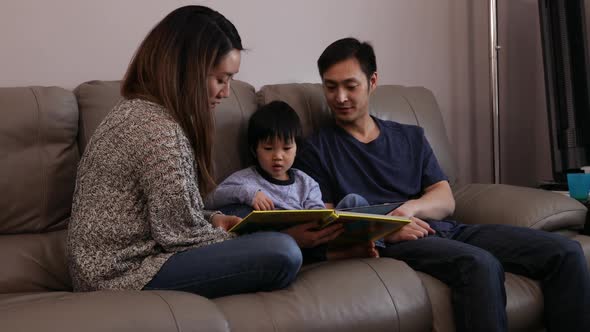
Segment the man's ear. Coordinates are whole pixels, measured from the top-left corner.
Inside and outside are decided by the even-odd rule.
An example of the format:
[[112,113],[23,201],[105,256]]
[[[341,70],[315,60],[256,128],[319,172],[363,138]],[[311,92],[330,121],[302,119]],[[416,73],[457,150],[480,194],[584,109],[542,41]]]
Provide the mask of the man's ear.
[[371,93],[375,90],[377,86],[378,76],[377,72],[374,72],[369,79],[369,92]]

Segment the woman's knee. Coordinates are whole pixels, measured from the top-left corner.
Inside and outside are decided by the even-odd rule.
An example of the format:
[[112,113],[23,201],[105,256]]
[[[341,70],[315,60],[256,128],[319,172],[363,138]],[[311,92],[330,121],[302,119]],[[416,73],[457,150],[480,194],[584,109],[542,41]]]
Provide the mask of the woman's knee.
[[302,253],[295,240],[290,236],[284,233],[278,232],[265,232],[264,237],[265,247],[272,248],[268,253],[271,257],[270,258],[271,264],[277,264],[277,266],[282,266],[285,270],[285,272],[291,273],[295,276],[302,264]]

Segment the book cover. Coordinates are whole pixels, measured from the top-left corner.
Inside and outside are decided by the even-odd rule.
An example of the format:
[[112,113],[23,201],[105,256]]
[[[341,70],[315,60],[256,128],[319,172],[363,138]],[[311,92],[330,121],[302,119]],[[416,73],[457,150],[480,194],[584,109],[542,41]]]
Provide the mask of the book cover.
[[340,236],[330,243],[331,246],[346,246],[378,240],[398,230],[403,226],[410,222],[410,218],[395,216],[381,215],[348,211],[335,211],[338,217],[335,221],[343,223],[344,231]]
[[336,222],[342,223],[344,227],[344,232],[337,238],[330,243],[331,246],[344,246],[376,240],[396,231],[403,226],[411,221],[405,217],[382,215],[349,211],[344,211],[329,209],[320,209],[316,210],[284,210],[254,211],[247,216],[229,231],[244,234],[259,231],[279,231],[290,227],[299,224],[311,222],[319,222],[320,229]]

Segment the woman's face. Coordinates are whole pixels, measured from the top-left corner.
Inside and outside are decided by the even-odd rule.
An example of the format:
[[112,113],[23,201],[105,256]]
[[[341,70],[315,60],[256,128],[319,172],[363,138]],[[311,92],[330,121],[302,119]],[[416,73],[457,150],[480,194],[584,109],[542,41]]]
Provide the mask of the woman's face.
[[219,63],[209,74],[207,78],[208,90],[208,98],[210,110],[214,110],[216,106],[220,103],[223,98],[229,97],[230,93],[230,82],[235,74],[238,73],[241,59],[241,54],[239,50],[233,49],[221,59]]

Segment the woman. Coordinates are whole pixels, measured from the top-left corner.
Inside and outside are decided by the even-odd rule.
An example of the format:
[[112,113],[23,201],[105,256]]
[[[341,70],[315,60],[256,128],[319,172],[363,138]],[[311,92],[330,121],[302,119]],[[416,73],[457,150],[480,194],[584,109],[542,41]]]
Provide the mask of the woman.
[[238,72],[240,64],[241,39],[233,24],[218,12],[202,6],[186,6],[173,11],[154,27],[139,47],[126,73],[121,91],[124,98],[106,117],[94,134],[80,162],[68,237],[70,271],[76,292],[106,289],[172,289],[190,291],[207,297],[283,288],[293,281],[301,264],[301,253],[296,242],[316,244],[327,241],[338,232],[334,229],[311,242],[301,229],[290,230],[299,240],[282,233],[270,232],[254,234],[237,238],[226,231],[241,219],[203,210],[202,198],[214,187],[212,171],[213,111],[223,98],[228,97],[230,80]]

